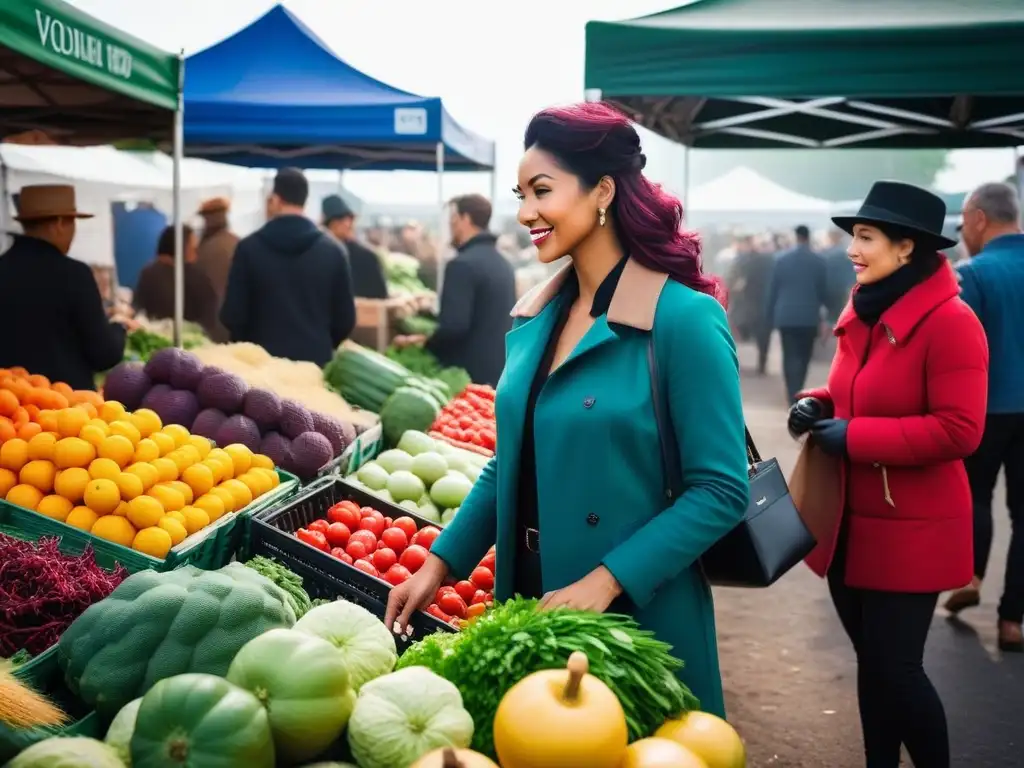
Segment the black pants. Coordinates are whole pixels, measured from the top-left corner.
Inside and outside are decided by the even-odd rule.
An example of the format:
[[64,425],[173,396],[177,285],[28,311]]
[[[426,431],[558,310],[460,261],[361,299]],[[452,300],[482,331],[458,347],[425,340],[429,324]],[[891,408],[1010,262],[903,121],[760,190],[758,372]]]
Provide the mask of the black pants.
[[947,726],[944,708],[923,667],[924,647],[939,594],[886,592],[851,588],[844,584],[845,542],[841,540],[836,559],[828,573],[829,588],[834,606],[857,655],[857,689],[867,768],[897,768],[900,762],[901,745],[905,746],[916,768],[949,768],[950,760]]
[[783,359],[782,364],[784,381],[789,401],[794,403],[797,393],[804,387],[810,362],[813,356],[814,346],[818,331],[816,327],[791,327],[780,329]]
[[1020,624],[1024,619],[1024,413],[1009,414],[989,414],[986,419],[985,432],[979,449],[965,461],[973,499],[974,541],[974,571],[978,578],[984,578],[987,569],[993,535],[993,517],[992,506],[994,489],[1000,469],[1005,469],[1007,504],[1011,521],[1011,536],[1005,571],[1004,591],[999,606],[999,619]]
[[755,331],[754,338],[756,343],[758,356],[757,361],[757,373],[762,376],[766,371],[772,335],[772,328],[766,325],[759,325]]

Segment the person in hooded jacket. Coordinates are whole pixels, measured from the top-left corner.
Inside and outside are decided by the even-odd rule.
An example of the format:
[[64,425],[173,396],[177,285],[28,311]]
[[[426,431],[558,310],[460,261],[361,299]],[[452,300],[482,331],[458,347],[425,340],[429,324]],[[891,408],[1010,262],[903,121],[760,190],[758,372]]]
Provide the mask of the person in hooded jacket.
[[258,344],[274,356],[324,365],[332,358],[335,348],[349,336],[355,326],[356,314],[350,268],[341,244],[303,215],[310,187],[301,170],[286,167],[277,173],[268,203],[269,221],[260,229],[239,242],[232,262],[220,318],[234,342],[246,341]]

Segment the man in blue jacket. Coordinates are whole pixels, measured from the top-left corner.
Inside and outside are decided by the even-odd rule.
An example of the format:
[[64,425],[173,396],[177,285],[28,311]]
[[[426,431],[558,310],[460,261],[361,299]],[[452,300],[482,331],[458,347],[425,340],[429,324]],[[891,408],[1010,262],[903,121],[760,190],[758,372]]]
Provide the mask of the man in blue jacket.
[[974,522],[975,577],[971,585],[952,594],[945,606],[954,613],[980,603],[979,591],[988,561],[993,532],[992,499],[999,470],[1004,469],[1012,531],[1006,566],[1004,590],[999,607],[999,646],[1003,651],[1024,652],[1022,625],[1024,618],[1024,298],[1024,238],[1020,223],[1021,210],[1016,190],[1006,183],[990,183],[977,188],[964,203],[961,237],[972,259],[959,267],[963,300],[970,305],[984,325],[990,350],[988,406],[985,433],[978,451],[965,462],[972,491]]

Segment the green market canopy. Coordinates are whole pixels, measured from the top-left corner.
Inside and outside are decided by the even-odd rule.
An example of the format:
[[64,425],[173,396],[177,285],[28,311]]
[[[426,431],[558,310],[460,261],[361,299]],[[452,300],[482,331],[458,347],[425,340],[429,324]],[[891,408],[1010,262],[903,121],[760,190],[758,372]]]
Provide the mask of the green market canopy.
[[96,144],[124,138],[170,139],[173,125],[171,114],[177,107],[179,59],[90,16],[60,0],[3,0],[0,4],[0,138],[39,129],[61,144]]
[[688,146],[703,148],[931,148],[998,147],[1024,144],[1024,2],[1017,0],[700,0],[680,7],[629,21],[587,23],[585,85],[590,99],[600,98],[617,105],[649,129]]

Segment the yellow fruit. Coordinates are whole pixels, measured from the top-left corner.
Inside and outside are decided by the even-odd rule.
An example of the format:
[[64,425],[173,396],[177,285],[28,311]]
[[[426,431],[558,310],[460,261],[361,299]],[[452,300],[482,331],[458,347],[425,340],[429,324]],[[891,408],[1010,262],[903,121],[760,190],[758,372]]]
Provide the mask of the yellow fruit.
[[57,431],[57,411],[50,409],[45,409],[40,411],[36,420],[40,425],[42,432],[52,432],[55,436],[59,438]]
[[[98,452],[100,457],[110,459],[117,463],[119,468],[123,468],[127,466],[131,463],[134,456],[135,449],[134,445],[129,438],[122,434],[113,433],[102,441],[99,447]],[[115,424],[120,423],[124,422],[115,422]]]
[[161,503],[165,511],[169,512],[179,510],[185,506],[185,501],[184,497],[179,491],[172,487],[162,484],[158,484],[150,489],[149,494]]
[[94,479],[87,485],[84,495],[85,505],[100,515],[112,515],[121,500],[118,487],[113,480],[105,479]]
[[19,477],[12,471],[8,469],[0,469],[0,497],[6,497],[7,493],[18,484]]
[[139,433],[141,438],[148,437],[154,432],[160,431],[163,426],[160,416],[150,409],[143,408],[135,411],[129,416],[129,420],[135,427]]
[[165,456],[150,463],[158,471],[159,482],[170,482],[179,478],[179,471],[176,464],[170,459]]
[[219,486],[214,488],[210,491],[210,495],[216,496],[223,501],[226,514],[227,513],[232,512],[238,509],[237,502],[234,494],[229,490],[223,487]]
[[29,443],[23,439],[17,438],[5,441],[0,447],[0,467],[15,472],[19,472],[24,465],[29,461]]
[[136,534],[135,529],[127,518],[114,515],[104,515],[97,518],[90,531],[93,535],[129,548]]
[[161,456],[164,456],[177,448],[173,438],[163,432],[154,432],[148,437],[158,445]]
[[258,468],[272,470],[274,469],[274,463],[268,456],[261,454],[254,454],[252,458],[252,468]]
[[194,501],[193,506],[207,513],[208,517],[211,522],[216,520],[223,516],[227,511],[223,499],[211,492],[201,496]]
[[194,497],[194,492],[188,484],[179,480],[167,482],[167,486],[178,490],[182,495],[185,500],[186,505],[192,504]]
[[118,487],[121,499],[129,501],[141,495],[145,492],[143,481],[137,475],[126,472],[121,472],[114,480]]
[[127,518],[128,514],[129,507],[129,503],[127,501],[121,500],[118,505],[113,512],[114,515]]
[[142,482],[144,490],[147,490],[159,481],[159,471],[150,463],[139,462],[131,465],[123,471],[138,476]]
[[[74,467],[81,468],[87,467],[96,457],[96,449],[93,445],[79,437],[65,437],[56,443],[54,454],[54,462],[60,470]],[[68,410],[76,410],[84,414],[79,408]]]
[[196,449],[199,455],[199,459],[202,460],[206,458],[212,448],[212,444],[207,438],[197,435],[191,435],[188,440],[188,444]]
[[269,479],[261,473],[249,471],[235,479],[245,484],[249,489],[254,499],[269,491],[271,488]]
[[629,745],[618,768],[709,768],[703,760],[685,747],[672,740],[658,737],[650,737],[636,741]]
[[28,460],[45,460],[50,461],[53,457],[57,441],[56,435],[48,432],[42,432],[32,437],[28,442]]
[[92,478],[86,469],[78,468],[68,468],[57,473],[54,483],[55,492],[74,503],[81,501],[84,497],[85,488]]
[[128,504],[127,517],[134,526],[139,529],[147,528],[156,525],[163,516],[165,511],[163,506],[159,500],[151,496],[141,495],[131,500]]
[[238,510],[242,509],[252,502],[253,496],[248,486],[236,479],[232,479],[223,482],[219,487],[231,493],[235,500],[234,509]]
[[78,437],[81,431],[89,420],[89,416],[87,412],[81,408],[71,407],[62,409],[57,412],[57,431],[63,438]]
[[106,400],[99,410],[99,417],[108,424],[115,421],[123,419],[126,414],[126,409],[121,403],[111,400]]
[[170,515],[166,515],[159,520],[158,526],[171,535],[172,546],[176,546],[182,542],[188,535],[187,530],[182,522]]
[[99,517],[93,511],[84,506],[75,506],[68,515],[64,522],[68,525],[89,532]]
[[88,471],[92,479],[104,479],[113,480],[121,474],[121,467],[115,460],[108,458],[99,458],[92,461],[88,466]]
[[190,443],[187,443],[175,450],[185,456],[186,466],[190,466],[202,460],[202,457],[198,449]]
[[164,559],[173,545],[171,535],[161,527],[150,527],[138,532],[131,543],[133,549],[158,559]]
[[11,488],[5,496],[5,500],[15,505],[29,509],[35,509],[44,496],[43,492],[31,485],[25,484],[18,484]]
[[101,422],[103,426],[102,428],[96,424],[91,422],[85,425],[80,433],[79,437],[87,442],[97,449],[105,438],[109,436],[109,431],[105,423]]
[[110,430],[111,436],[123,436],[130,442],[133,447],[142,440],[142,436],[138,428],[128,419],[115,421],[110,424]]
[[235,477],[248,471],[252,464],[253,455],[251,450],[243,444],[236,443],[228,445],[224,448],[224,452],[230,457],[233,463],[234,475]]
[[190,535],[205,527],[210,524],[210,518],[207,512],[195,506],[186,506],[178,513],[183,516],[186,532]]
[[163,517],[172,519],[178,521],[183,527],[185,524],[186,519],[181,510],[169,512]]
[[223,479],[231,479],[234,475],[234,464],[229,454],[223,449],[214,447],[208,455],[205,461],[218,461],[225,465],[225,475]]
[[40,500],[36,508],[36,511],[48,517],[64,522],[74,506],[70,500],[58,495],[47,495]]
[[158,444],[148,437],[139,441],[135,448],[133,462],[151,462],[161,456]]
[[280,483],[280,477],[276,470],[259,468],[261,469],[253,470],[260,473],[268,479],[271,485],[270,488],[276,488]]
[[744,768],[746,761],[745,747],[740,737],[730,724],[711,713],[696,711],[685,714],[680,718],[667,721],[653,734],[657,737],[670,739],[684,746],[703,760],[709,768]]
[[191,436],[188,430],[183,426],[176,424],[168,424],[163,427],[161,431],[173,439],[176,447],[180,447],[186,444]]
[[34,460],[24,466],[19,474],[19,483],[31,485],[45,494],[50,493],[53,489],[56,472],[56,468],[50,461]]
[[165,458],[166,458],[174,463],[178,469],[179,474],[190,465],[188,457],[179,450],[181,449],[175,449],[167,454]]
[[225,469],[223,462],[215,459],[208,458],[199,463],[200,465],[209,469],[212,475],[215,485],[222,481],[224,479]]
[[209,466],[202,464],[194,464],[182,472],[182,480],[189,485],[189,486],[197,497],[209,492],[214,485],[214,476]]

